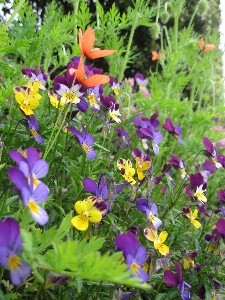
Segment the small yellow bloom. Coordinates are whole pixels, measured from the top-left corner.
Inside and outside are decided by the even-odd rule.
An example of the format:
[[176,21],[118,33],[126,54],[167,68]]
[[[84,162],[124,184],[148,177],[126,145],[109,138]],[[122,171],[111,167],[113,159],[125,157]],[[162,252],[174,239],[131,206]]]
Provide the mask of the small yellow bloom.
[[196,220],[198,212],[198,211],[196,208],[193,214],[190,208],[188,213],[186,213],[186,215],[190,220],[191,223],[197,228],[201,227],[201,223],[200,222]]
[[153,242],[154,242],[154,248],[158,250],[163,256],[167,255],[169,252],[169,247],[162,243],[167,239],[168,234],[166,231],[162,231],[158,237],[157,230],[151,223],[150,227],[144,229],[144,234],[147,239]]
[[131,164],[130,160],[126,160],[121,158],[119,160],[118,158],[117,165],[118,169],[120,170],[122,175],[125,179],[126,180],[132,185],[133,185],[137,182],[133,179],[134,173],[135,175],[135,170],[132,166],[132,162]]
[[32,84],[30,81],[27,85],[27,87],[25,91],[23,88],[18,87],[14,87],[14,91],[16,100],[19,104],[20,105],[20,109],[27,115],[29,115],[34,114],[33,109],[34,109],[39,105],[39,101],[42,97],[41,95],[37,93],[40,86],[40,83],[36,81]]
[[102,218],[102,214],[94,205],[96,201],[95,199],[94,201],[92,196],[89,197],[82,201],[78,201],[76,202],[74,207],[76,211],[78,214],[78,216],[75,216],[71,221],[72,225],[79,230],[83,231],[87,229],[89,224],[89,221],[93,223],[95,223],[100,222]]
[[61,100],[59,100],[57,95],[51,91],[48,91],[48,95],[50,99],[50,103],[56,108],[60,108],[64,106],[66,102]]
[[139,158],[141,157],[137,157],[136,160],[136,166],[138,178],[140,180],[142,180],[145,176],[143,172],[144,171],[148,170],[151,166],[151,161],[144,161],[143,163],[142,159]]

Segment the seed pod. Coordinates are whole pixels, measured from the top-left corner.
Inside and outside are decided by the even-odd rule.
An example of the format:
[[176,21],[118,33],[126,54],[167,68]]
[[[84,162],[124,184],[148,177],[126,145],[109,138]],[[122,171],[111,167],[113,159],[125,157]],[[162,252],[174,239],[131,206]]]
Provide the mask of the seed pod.
[[163,24],[166,24],[168,21],[170,16],[168,12],[168,11],[165,10],[161,12],[160,18]]
[[150,32],[153,39],[158,39],[160,34],[161,28],[160,30],[160,25],[157,23],[153,23],[150,28]]
[[198,4],[198,11],[200,15],[201,15],[205,14],[208,9],[208,4],[207,0],[200,0]]

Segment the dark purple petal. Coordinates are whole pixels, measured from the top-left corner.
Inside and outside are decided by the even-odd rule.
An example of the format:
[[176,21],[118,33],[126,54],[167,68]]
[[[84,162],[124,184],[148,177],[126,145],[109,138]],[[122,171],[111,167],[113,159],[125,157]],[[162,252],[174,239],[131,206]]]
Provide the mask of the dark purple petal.
[[176,271],[177,271],[178,279],[181,283],[182,280],[182,271],[180,265],[177,263],[175,263]]
[[175,275],[172,271],[168,270],[165,270],[164,273],[164,279],[165,283],[172,286],[176,286],[177,287],[179,283],[179,281],[176,275],[176,273]]
[[191,185],[194,189],[202,185],[203,185],[204,182],[203,177],[200,173],[195,173],[197,174],[191,174],[190,177],[190,183]]
[[118,250],[118,251],[122,251],[124,256],[127,256],[129,253],[134,258],[137,251],[139,245],[138,240],[131,232],[127,232],[129,233],[122,234],[117,236],[115,240],[115,244]]
[[96,192],[98,189],[97,185],[92,179],[88,178],[84,178],[83,183],[83,185],[86,190],[87,191],[91,193],[96,194]]
[[219,232],[225,236],[225,219],[221,219],[221,218],[217,221],[216,225],[216,229],[217,228]]
[[221,189],[220,190],[218,193],[218,196],[219,200],[224,201],[225,201],[225,190]]
[[214,173],[217,168],[216,167],[210,160],[206,160],[202,166],[202,169],[208,171],[212,174]]
[[206,293],[205,288],[203,284],[201,284],[198,290],[197,296],[198,295],[200,299],[204,300],[205,298],[205,291]]
[[162,127],[165,129],[165,130],[173,132],[174,130],[175,132],[175,128],[173,124],[171,119],[169,118],[168,117],[165,121],[165,125],[164,123]]
[[145,199],[142,198],[138,200],[136,204],[136,208],[141,211],[147,212],[148,211],[149,213],[150,209],[148,203],[149,202]]
[[204,137],[202,137],[202,141],[207,151],[211,154],[213,153],[214,149],[214,147],[212,143],[208,138]]
[[76,129],[73,127],[65,127],[71,132],[79,139],[80,143],[83,141],[83,137],[81,133]]
[[77,108],[82,112],[86,113],[88,108],[88,104],[86,100],[82,97],[80,102],[78,103],[77,104]]

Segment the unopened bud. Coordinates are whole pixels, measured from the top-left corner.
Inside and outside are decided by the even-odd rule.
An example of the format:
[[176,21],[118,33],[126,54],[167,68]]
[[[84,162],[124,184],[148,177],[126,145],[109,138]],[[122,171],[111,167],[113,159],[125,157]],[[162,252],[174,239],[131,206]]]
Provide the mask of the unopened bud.
[[198,11],[200,15],[203,15],[208,9],[208,4],[207,0],[200,0],[198,4]]
[[165,10],[161,13],[160,18],[163,24],[166,24],[168,21],[170,16],[169,15],[168,11]]
[[160,25],[157,23],[153,23],[150,28],[150,32],[153,39],[158,39],[160,34]]

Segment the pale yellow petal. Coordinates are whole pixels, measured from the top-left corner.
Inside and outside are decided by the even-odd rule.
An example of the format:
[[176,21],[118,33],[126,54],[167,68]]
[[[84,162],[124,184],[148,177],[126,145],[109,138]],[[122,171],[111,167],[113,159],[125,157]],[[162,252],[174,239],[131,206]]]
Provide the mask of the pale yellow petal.
[[83,201],[77,201],[74,206],[75,209],[78,214],[82,214],[87,211],[86,203]]
[[159,243],[163,243],[167,238],[168,234],[166,231],[162,231],[159,235],[158,240],[161,242]]
[[152,229],[148,227],[149,228],[145,228],[144,230],[144,234],[147,239],[153,242],[155,242],[155,241],[157,238],[157,231],[153,230]]
[[160,253],[161,254],[164,256],[166,256],[169,252],[169,247],[164,244],[160,244],[158,248],[158,250]]
[[100,222],[102,218],[102,213],[98,210],[94,208],[89,212],[89,214],[88,218],[90,222],[95,223]]
[[196,220],[193,220],[191,223],[197,228],[201,227],[201,223]]

